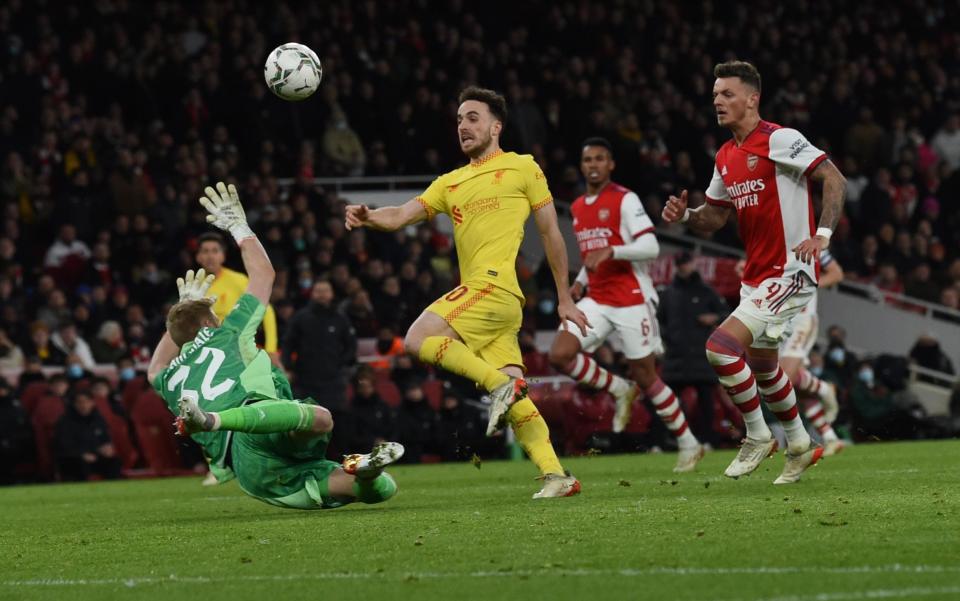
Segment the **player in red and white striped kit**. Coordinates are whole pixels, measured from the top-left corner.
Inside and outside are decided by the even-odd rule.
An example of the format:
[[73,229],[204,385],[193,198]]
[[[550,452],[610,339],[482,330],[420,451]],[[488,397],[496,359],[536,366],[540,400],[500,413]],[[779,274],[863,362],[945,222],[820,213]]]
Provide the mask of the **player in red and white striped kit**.
[[[778,363],[778,346],[789,333],[790,320],[811,300],[819,275],[819,254],[829,246],[829,239],[841,215],[845,192],[845,178],[822,151],[813,146],[799,131],[761,120],[759,113],[761,78],[755,67],[747,62],[732,61],[716,65],[713,101],[719,125],[729,128],[734,136],[717,151],[713,178],[706,192],[707,202],[696,210],[687,208],[687,191],[670,197],[663,211],[664,221],[686,223],[695,230],[714,231],[722,227],[734,209],[747,255],[739,306],[707,340],[706,356],[746,421],[746,436],[737,456],[724,472],[732,479],[753,472],[763,459],[775,453],[777,444],[766,424],[760,408],[761,395],[784,428],[788,446],[785,465],[775,484],[795,483],[804,471],[819,460],[824,449],[811,440],[799,416],[793,385]],[[808,181],[823,182],[823,207],[818,229],[814,230],[813,210]]]
[[[819,322],[818,318],[817,295],[815,290],[814,296],[791,323],[792,333],[782,344],[780,350],[780,364],[796,389],[807,396],[804,413],[808,420],[819,432],[823,441],[824,456],[834,455],[844,449],[844,444],[831,427],[839,410],[835,384],[821,380],[808,369],[806,365],[808,356],[816,342]],[[844,277],[843,269],[826,248],[820,255],[820,275],[818,288],[829,288],[839,283]]]
[[[659,248],[652,223],[635,193],[611,181],[611,174],[615,167],[609,142],[602,138],[590,138],[584,142],[581,155],[581,170],[587,182],[587,191],[572,204],[573,223],[584,266],[570,291],[591,324],[585,336],[578,328],[561,327],[550,351],[550,361],[559,370],[585,385],[610,392],[618,402],[612,430],[621,433],[629,421],[631,405],[643,391],[667,427],[677,439],[679,451],[674,472],[691,472],[704,455],[704,448],[690,430],[677,396],[658,376],[655,369],[655,354],[662,351],[656,312],[658,297],[648,273],[648,263],[657,257]],[[621,337],[623,352],[628,361],[631,382],[604,369],[590,356],[614,331]]]

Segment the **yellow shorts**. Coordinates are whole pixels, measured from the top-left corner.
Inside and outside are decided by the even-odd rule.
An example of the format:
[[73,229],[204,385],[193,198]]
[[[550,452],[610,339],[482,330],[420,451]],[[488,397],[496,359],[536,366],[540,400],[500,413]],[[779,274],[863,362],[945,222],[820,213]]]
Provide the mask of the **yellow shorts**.
[[524,369],[518,341],[518,335],[522,320],[522,301],[515,295],[490,283],[482,282],[468,283],[456,288],[431,304],[426,310],[439,315],[453,328],[471,351],[497,369],[511,364]]

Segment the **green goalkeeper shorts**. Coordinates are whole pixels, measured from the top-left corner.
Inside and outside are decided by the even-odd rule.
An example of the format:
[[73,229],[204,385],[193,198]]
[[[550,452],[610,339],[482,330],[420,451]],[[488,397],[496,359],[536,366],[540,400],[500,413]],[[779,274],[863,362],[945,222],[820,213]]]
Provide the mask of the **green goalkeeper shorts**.
[[235,432],[231,446],[233,471],[242,490],[251,496],[267,503],[281,507],[300,509],[326,509],[339,507],[345,504],[345,500],[336,499],[328,494],[327,479],[341,464],[325,459],[330,434],[306,438],[288,433],[258,434]]

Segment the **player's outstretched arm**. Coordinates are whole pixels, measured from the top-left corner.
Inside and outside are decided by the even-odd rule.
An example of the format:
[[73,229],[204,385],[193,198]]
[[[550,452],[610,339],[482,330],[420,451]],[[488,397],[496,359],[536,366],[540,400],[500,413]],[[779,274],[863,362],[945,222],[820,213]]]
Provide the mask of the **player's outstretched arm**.
[[569,273],[566,246],[559,228],[555,207],[552,202],[534,211],[534,218],[542,239],[547,259],[552,271],[556,286],[558,298],[558,314],[560,318],[562,327],[566,329],[566,320],[574,323],[585,337],[590,324],[584,313],[576,307],[572,297],[569,282]]
[[724,226],[728,220],[731,209],[706,203],[696,209],[688,209],[687,190],[683,190],[679,197],[671,195],[668,200],[662,212],[662,219],[668,223],[685,223],[691,228],[705,232],[712,232],[718,230]]
[[345,216],[345,226],[348,231],[360,227],[366,227],[377,230],[392,231],[424,220],[429,216],[419,200],[413,199],[400,206],[383,207],[371,210],[365,205],[347,205]]
[[805,263],[818,262],[820,252],[829,246],[829,240],[842,215],[846,192],[846,181],[844,177],[831,160],[824,160],[810,173],[809,179],[823,183],[822,203],[822,210],[817,232],[812,238],[803,242],[793,249],[795,256]]
[[[207,297],[207,293],[215,278],[214,274],[208,274],[201,268],[195,272],[191,269],[187,271],[184,277],[178,278],[176,282],[178,291],[178,302],[201,300],[205,299],[212,305],[217,297]],[[165,332],[152,355],[147,374],[148,382],[152,385],[154,380],[170,363],[179,353],[180,349],[174,342],[169,334]]]
[[239,245],[242,259],[249,281],[246,292],[254,296],[264,305],[268,304],[275,277],[275,272],[266,252],[247,222],[236,188],[232,183],[228,186],[219,181],[215,190],[212,186],[205,189],[206,196],[200,198],[200,202],[208,212],[207,221],[216,227],[230,233]]

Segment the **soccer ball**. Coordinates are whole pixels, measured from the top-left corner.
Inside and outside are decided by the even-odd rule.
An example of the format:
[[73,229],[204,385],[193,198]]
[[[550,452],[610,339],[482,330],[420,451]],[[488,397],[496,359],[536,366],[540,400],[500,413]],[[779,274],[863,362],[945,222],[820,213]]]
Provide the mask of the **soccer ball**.
[[268,55],[264,68],[265,81],[272,92],[280,98],[290,101],[298,101],[306,99],[314,93],[319,86],[322,76],[322,68],[317,54],[307,46],[297,43],[286,43],[276,48]]

